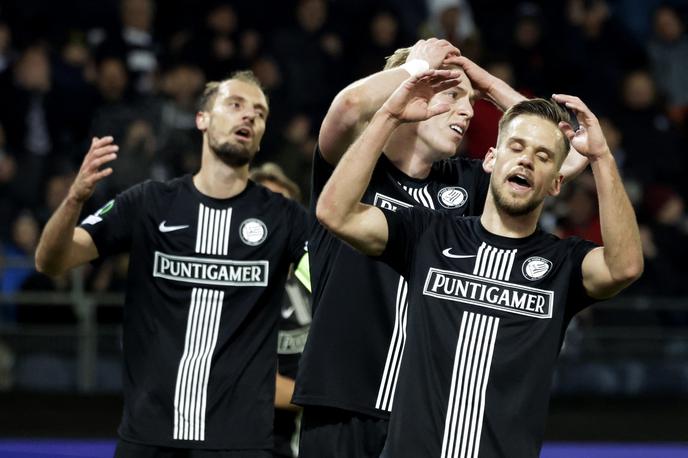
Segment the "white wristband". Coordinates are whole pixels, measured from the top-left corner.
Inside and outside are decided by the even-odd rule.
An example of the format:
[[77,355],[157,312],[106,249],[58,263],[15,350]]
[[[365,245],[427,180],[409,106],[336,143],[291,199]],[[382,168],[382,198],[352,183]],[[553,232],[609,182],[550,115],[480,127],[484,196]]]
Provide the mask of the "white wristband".
[[418,74],[428,70],[430,66],[428,62],[424,60],[420,59],[413,59],[406,62],[399,67],[407,71],[410,75],[412,77]]

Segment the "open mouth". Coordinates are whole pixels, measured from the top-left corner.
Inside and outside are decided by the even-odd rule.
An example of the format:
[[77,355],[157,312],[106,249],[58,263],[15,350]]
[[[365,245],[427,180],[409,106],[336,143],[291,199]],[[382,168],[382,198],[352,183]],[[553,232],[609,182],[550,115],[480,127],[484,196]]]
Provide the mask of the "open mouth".
[[243,140],[247,141],[251,139],[252,135],[252,133],[251,129],[247,128],[243,127],[245,128],[240,128],[238,129],[234,132],[236,136]]
[[452,130],[461,136],[465,135],[464,134],[464,128],[461,126],[457,124],[452,124],[448,127]]
[[508,177],[507,181],[512,184],[512,187],[518,190],[527,190],[532,188],[532,183],[530,177],[525,174],[521,173],[517,173]]

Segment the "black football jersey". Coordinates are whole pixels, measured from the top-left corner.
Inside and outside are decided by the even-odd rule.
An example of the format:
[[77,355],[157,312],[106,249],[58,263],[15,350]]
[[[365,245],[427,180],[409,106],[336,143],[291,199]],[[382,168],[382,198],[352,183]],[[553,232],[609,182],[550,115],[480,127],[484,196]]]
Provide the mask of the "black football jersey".
[[552,376],[565,331],[572,316],[592,302],[583,289],[581,269],[582,260],[595,244],[576,238],[560,239],[539,229],[528,237],[515,239],[494,235],[483,228],[478,217],[460,218],[420,209],[403,209],[396,213],[385,212],[389,227],[389,241],[380,260],[387,262],[409,280],[409,304],[406,347],[383,457],[426,457],[537,458],[542,444]]
[[[389,416],[404,346],[407,309],[407,284],[399,274],[383,263],[364,256],[330,233],[313,218],[309,246],[314,315],[306,347],[300,363],[294,398],[296,404],[334,407],[384,418]],[[365,203],[392,210],[405,207],[420,206],[435,210],[443,210],[456,216],[481,214],[489,181],[480,161],[461,158],[437,162],[426,179],[414,179],[403,174],[383,155],[376,166],[371,181],[362,199]],[[316,149],[313,168],[313,206],[333,170]]]
[[83,221],[81,226],[91,234],[101,256],[122,252],[131,253],[124,311],[123,334],[124,376],[124,411],[118,434],[124,439],[138,443],[184,448],[223,449],[270,449],[272,445],[274,382],[276,366],[277,326],[289,264],[299,259],[303,253],[307,228],[307,212],[297,204],[250,182],[240,194],[228,199],[215,199],[202,194],[194,187],[191,175],[163,183],[149,181],[130,188]]

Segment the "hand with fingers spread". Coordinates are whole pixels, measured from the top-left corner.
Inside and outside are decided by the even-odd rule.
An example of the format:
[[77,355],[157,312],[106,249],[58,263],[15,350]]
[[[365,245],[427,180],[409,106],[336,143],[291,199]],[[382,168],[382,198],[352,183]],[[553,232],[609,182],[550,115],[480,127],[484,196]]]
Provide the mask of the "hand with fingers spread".
[[70,197],[81,203],[85,202],[93,193],[98,182],[112,173],[113,169],[109,167],[101,169],[102,166],[116,159],[119,147],[113,143],[114,139],[110,136],[100,138],[94,137],[87,153],[83,161],[80,169],[70,189]]
[[560,122],[559,127],[569,140],[572,146],[577,152],[586,157],[592,162],[600,158],[611,154],[601,127],[597,118],[588,107],[584,104],[580,98],[574,96],[561,94],[553,94],[552,98],[557,102],[564,105],[574,112],[580,126],[575,132],[573,128],[569,123]]
[[453,70],[428,70],[408,79],[398,87],[382,107],[381,111],[388,113],[391,117],[401,122],[419,122],[448,111],[451,107],[446,103],[431,104],[431,100],[435,94],[457,86],[460,82],[460,72]]
[[459,49],[446,40],[433,38],[425,40],[418,40],[411,49],[407,58],[407,62],[417,59],[426,61],[431,69],[437,69],[446,64],[448,59],[454,58],[461,55]]

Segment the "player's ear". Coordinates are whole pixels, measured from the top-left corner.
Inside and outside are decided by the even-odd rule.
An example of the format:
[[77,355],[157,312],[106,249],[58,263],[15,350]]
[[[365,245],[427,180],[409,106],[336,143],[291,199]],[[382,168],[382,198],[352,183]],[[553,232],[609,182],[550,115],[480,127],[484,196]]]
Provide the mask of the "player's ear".
[[553,179],[552,184],[547,194],[553,197],[557,196],[560,193],[563,180],[563,176],[562,174],[558,174],[556,178]]
[[496,151],[494,147],[490,147],[484,158],[483,163],[483,170],[487,173],[492,173],[496,157]]
[[197,128],[202,131],[203,131],[207,130],[209,121],[209,116],[207,112],[202,111],[198,111],[196,114],[196,120],[195,118]]

